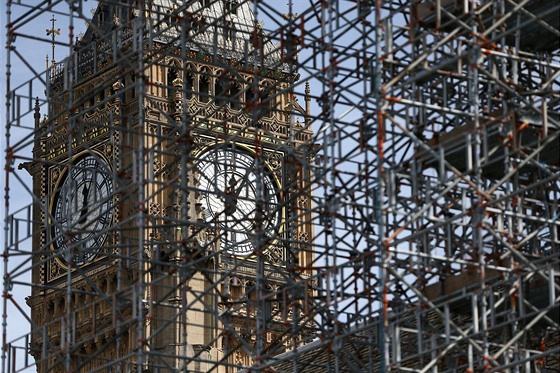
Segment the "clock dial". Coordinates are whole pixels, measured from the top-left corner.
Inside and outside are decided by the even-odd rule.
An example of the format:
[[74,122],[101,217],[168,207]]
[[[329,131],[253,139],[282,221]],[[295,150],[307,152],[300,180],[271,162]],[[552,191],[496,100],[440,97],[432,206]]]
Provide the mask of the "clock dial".
[[106,229],[112,224],[113,210],[113,185],[110,171],[106,163],[98,156],[87,155],[78,159],[70,168],[63,177],[53,203],[51,231],[53,245],[55,253],[66,263],[69,256],[77,266],[85,264],[93,259],[104,242],[107,236]]
[[198,160],[197,167],[199,174],[199,188],[203,191],[202,200],[204,220],[214,229],[219,230],[221,247],[229,253],[237,255],[251,255],[259,244],[258,240],[265,244],[277,234],[280,219],[278,191],[268,169],[256,158],[250,153],[240,150],[224,147],[215,147],[204,153]]

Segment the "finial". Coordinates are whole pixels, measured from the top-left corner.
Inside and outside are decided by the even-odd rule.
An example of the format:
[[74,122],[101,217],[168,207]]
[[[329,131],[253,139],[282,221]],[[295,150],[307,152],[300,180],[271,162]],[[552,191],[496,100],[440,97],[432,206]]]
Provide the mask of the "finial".
[[283,16],[289,23],[290,26],[287,32],[286,49],[289,58],[294,62],[298,61],[299,55],[299,48],[298,50],[299,38],[295,35],[296,28],[295,21],[298,17],[298,13],[292,13],[292,5],[291,1],[288,3],[290,12],[288,13],[284,13]]
[[306,112],[308,116],[311,115],[311,103],[310,105],[311,99],[311,97],[310,84],[308,80],[305,85],[305,96]]
[[298,14],[296,13],[292,13],[293,8],[293,4],[292,0],[289,0],[287,4],[289,9],[289,13],[283,13],[283,16],[286,20],[293,21],[298,17]]
[[39,97],[36,97],[34,111],[35,127],[38,127],[40,124],[40,120],[41,116],[40,111]]
[[55,63],[55,53],[54,55],[55,47],[55,37],[60,34],[60,28],[56,29],[55,30],[55,26],[56,18],[55,20],[54,15],[53,13],[51,20],[51,29],[46,29],[46,34],[47,36],[51,35],[52,55],[52,59],[51,63],[53,67]]
[[112,88],[114,92],[119,92],[123,87],[124,89],[124,84],[119,80],[112,84]]
[[293,21],[298,18],[298,13],[283,13],[283,16],[286,20]]

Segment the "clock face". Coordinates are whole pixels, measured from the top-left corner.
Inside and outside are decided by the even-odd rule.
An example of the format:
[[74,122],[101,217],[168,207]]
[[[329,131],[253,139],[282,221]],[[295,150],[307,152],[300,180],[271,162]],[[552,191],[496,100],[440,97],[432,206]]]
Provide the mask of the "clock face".
[[202,154],[198,161],[197,166],[199,174],[199,187],[202,191],[202,200],[204,219],[207,224],[219,234],[221,248],[230,254],[239,255],[251,255],[259,245],[267,244],[277,233],[280,220],[280,212],[278,192],[274,181],[269,171],[263,163],[248,152],[226,147],[216,147]]
[[106,229],[111,225],[113,214],[113,184],[109,167],[99,156],[88,155],[78,159],[65,174],[53,201],[51,232],[54,251],[63,262],[68,263],[68,258],[72,258],[73,263],[77,265],[85,264],[93,259],[104,242],[107,235]]

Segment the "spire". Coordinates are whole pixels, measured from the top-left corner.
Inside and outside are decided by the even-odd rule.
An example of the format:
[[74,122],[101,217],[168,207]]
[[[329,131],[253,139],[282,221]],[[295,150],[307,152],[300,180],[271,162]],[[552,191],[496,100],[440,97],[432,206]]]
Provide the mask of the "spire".
[[289,23],[289,26],[284,44],[288,58],[294,62],[297,62],[299,51],[298,47],[299,39],[295,32],[297,28],[295,25],[295,21],[299,15],[296,13],[284,13],[283,16]]
[[38,128],[40,124],[40,120],[41,116],[40,111],[39,99],[40,98],[36,97],[34,109],[34,116],[35,124],[35,128]]
[[[60,28],[55,29],[55,25],[56,19],[55,20],[54,15],[53,13],[51,20],[51,29],[46,29],[46,34],[47,36],[51,35],[52,56],[51,61],[51,66],[54,67],[55,61],[55,39],[57,35],[60,35]],[[47,69],[48,67],[48,61],[47,63]],[[47,62],[48,60],[48,55],[47,57]]]
[[308,80],[305,84],[305,97],[306,113],[309,117],[311,114],[311,104],[310,106],[311,99],[310,84]]

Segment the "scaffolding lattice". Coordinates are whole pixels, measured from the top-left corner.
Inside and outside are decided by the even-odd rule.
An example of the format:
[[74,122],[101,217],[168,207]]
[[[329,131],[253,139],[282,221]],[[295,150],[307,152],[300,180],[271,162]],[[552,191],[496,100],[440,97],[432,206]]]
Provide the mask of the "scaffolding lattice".
[[140,371],[379,372],[558,372],[560,368],[560,3],[550,0],[494,0],[336,1],[179,0],[31,1],[6,1],[5,70],[5,190],[2,372]]

